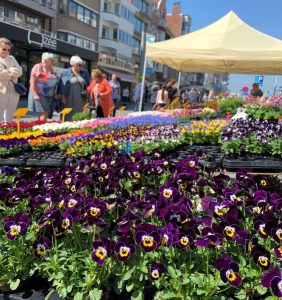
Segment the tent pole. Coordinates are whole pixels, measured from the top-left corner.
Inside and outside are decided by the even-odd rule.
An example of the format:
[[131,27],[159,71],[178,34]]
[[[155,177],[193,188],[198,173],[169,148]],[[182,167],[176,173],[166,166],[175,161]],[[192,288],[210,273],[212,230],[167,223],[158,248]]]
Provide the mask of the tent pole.
[[138,111],[141,112],[142,108],[143,101],[144,91],[145,77],[146,73],[146,69],[147,61],[146,56],[144,59],[144,63],[142,77],[141,92],[140,94],[139,109]]
[[182,75],[180,70],[178,76],[178,81],[177,85],[178,91],[180,87],[181,75]]

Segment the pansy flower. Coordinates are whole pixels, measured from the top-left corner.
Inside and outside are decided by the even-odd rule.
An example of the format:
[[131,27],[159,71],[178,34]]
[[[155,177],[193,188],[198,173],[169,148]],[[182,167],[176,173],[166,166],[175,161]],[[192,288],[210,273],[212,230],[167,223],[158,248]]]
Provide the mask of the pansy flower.
[[266,239],[268,236],[268,235],[265,230],[265,226],[266,226],[265,222],[261,220],[259,220],[255,222],[254,225],[255,230],[257,231],[262,238]]
[[258,245],[254,247],[251,253],[255,262],[263,269],[266,270],[270,268],[270,253],[265,249],[262,246]]
[[161,245],[165,246],[169,248],[173,245],[173,232],[175,231],[174,227],[170,222],[167,226],[167,227],[162,228],[160,234],[161,232]]
[[45,257],[47,254],[52,248],[52,243],[48,238],[44,237],[37,237],[33,244],[33,247],[35,256],[40,257]]
[[8,216],[4,218],[3,222],[4,226],[4,230],[6,231],[6,235],[8,239],[13,240],[14,240],[20,235],[24,235],[26,232],[30,222],[29,216],[27,214],[21,213],[19,213],[13,216]]
[[135,253],[135,249],[134,242],[130,239],[127,237],[124,236],[120,238],[119,239],[117,242],[114,247],[114,250],[116,254],[118,260],[123,262],[127,260],[129,258]]
[[282,298],[282,273],[281,268],[277,267],[273,268],[271,268],[265,272],[264,273],[261,279],[261,283],[264,287],[269,288],[271,288],[275,296]]
[[155,250],[159,245],[161,240],[161,236],[159,232],[159,228],[153,225],[149,224],[142,224],[137,226],[135,236],[136,241],[146,252],[150,252]]
[[242,281],[242,280],[239,274],[239,268],[237,263],[229,257],[226,256],[219,259],[215,262],[215,268],[219,270],[220,271],[220,275],[223,282],[231,284],[232,286],[237,288],[241,285]]
[[158,280],[162,274],[163,274],[165,270],[164,266],[159,263],[153,262],[155,263],[152,263],[150,270],[150,276],[152,280]]
[[274,248],[274,252],[276,256],[278,259],[282,259],[282,245],[279,245]]
[[160,189],[160,198],[164,199],[168,201],[172,201],[176,197],[178,193],[177,189],[171,186],[161,186]]
[[110,248],[110,243],[108,239],[104,237],[100,237],[102,238],[98,241],[94,241],[93,244],[93,250],[92,255],[91,255],[93,260],[100,265],[102,265],[104,264],[106,259],[109,254]]

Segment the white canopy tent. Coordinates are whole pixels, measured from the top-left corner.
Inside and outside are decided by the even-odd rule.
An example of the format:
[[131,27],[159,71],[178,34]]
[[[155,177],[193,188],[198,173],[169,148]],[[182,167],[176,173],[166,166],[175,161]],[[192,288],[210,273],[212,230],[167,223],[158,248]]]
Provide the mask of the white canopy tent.
[[258,31],[245,23],[232,11],[222,18],[208,26],[194,32],[169,40],[152,44],[148,44],[146,48],[146,57],[180,71],[194,72],[218,72],[248,74],[282,74],[282,41]]

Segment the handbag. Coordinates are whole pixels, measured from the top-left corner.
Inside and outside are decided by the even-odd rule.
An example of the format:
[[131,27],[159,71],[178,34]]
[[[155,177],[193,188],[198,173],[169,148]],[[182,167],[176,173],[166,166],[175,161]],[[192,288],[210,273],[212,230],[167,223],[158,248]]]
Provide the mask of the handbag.
[[11,81],[13,84],[16,92],[20,95],[25,95],[27,93],[27,89],[24,84],[20,83],[16,83],[11,80]]
[[[11,81],[13,84],[16,92],[20,95],[25,95],[27,93],[27,89],[24,84],[20,83],[15,83],[12,79]],[[6,69],[7,69],[6,65],[1,62],[1,63],[5,68]]]

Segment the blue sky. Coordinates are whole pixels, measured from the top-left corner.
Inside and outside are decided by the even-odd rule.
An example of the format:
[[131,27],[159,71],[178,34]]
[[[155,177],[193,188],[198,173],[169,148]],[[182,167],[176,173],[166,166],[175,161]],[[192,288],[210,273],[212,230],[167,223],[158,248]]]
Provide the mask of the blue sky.
[[[190,15],[192,19],[192,24],[191,31],[194,31],[208,25],[222,17],[232,9],[242,20],[258,30],[282,40],[282,0],[181,0],[182,13]],[[229,87],[231,91],[238,92],[244,86],[250,87],[254,79],[254,75],[238,75],[232,74],[230,77],[230,83]],[[264,83],[262,88],[265,92],[269,91],[272,94],[275,76],[264,76]],[[170,13],[172,8],[173,3],[180,0],[167,0],[167,12]],[[282,76],[278,76],[278,87],[282,86]]]

